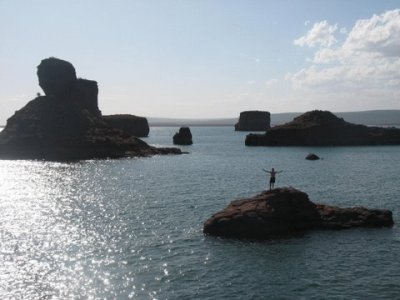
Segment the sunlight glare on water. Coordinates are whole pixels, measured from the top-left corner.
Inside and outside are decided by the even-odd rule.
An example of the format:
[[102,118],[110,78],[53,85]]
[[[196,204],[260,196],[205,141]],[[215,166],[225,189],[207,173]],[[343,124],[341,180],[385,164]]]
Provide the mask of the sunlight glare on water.
[[[284,148],[244,147],[244,133],[234,133],[231,128],[192,128],[194,146],[181,148],[191,154],[176,156],[158,156],[137,159],[97,160],[72,163],[62,163],[35,161],[0,161],[0,299],[86,298],[91,299],[261,299],[266,295],[272,299],[371,298],[392,299],[400,296],[398,281],[400,265],[397,255],[400,250],[400,233],[397,224],[391,229],[369,229],[332,232],[313,232],[297,238],[262,242],[229,240],[209,237],[202,235],[202,224],[210,216],[235,199],[254,195],[266,187],[267,177],[261,169],[273,167],[284,171],[277,176],[277,186],[293,186],[308,193],[312,201],[343,206],[361,205],[371,207],[392,209],[396,223],[399,218],[398,196],[400,192],[399,171],[400,158],[398,146],[388,147]],[[146,142],[171,147],[172,137],[177,128],[155,128]],[[311,151],[323,157],[322,161],[310,162],[303,159]]]

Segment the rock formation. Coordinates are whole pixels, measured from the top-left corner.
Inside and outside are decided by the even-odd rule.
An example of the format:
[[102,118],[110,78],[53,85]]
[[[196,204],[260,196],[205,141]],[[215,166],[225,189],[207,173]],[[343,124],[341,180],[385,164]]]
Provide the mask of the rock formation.
[[344,229],[354,227],[389,227],[393,225],[392,212],[387,210],[372,210],[361,207],[347,208],[342,208],[320,204],[315,204],[309,200],[307,194],[293,188],[279,188],[274,190],[265,191],[251,198],[237,200],[233,201],[225,208],[208,219],[204,224],[203,232],[207,234],[219,236],[241,238],[250,238],[265,239],[295,235],[311,229]]
[[320,158],[319,156],[313,153],[311,153],[307,155],[305,159],[308,160],[319,160]]
[[46,96],[54,98],[54,101],[62,102],[69,106],[73,106],[77,111],[86,109],[92,114],[99,117],[101,113],[98,107],[98,89],[97,82],[89,80],[77,78],[75,69],[72,64],[66,61],[55,58],[43,59],[38,67],[37,73],[39,81],[39,85],[43,90]]
[[400,144],[400,129],[392,128],[371,127],[349,123],[338,117],[328,111],[320,111],[314,110],[297,117],[292,121],[283,125],[276,126],[270,129],[264,134],[250,134],[246,136],[245,144],[251,146],[337,146],[360,145],[396,145]]
[[270,127],[270,113],[266,111],[245,111],[240,113],[239,121],[235,125],[235,131],[265,131],[269,129]]
[[125,131],[134,136],[139,137],[147,137],[149,133],[149,127],[148,122],[146,118],[127,114],[119,114],[117,115],[111,115],[103,116],[102,118],[106,123],[115,128]]
[[130,156],[143,156],[156,154],[181,153],[179,149],[173,148],[165,148],[161,149],[150,146],[135,137],[130,133],[114,127],[103,120],[97,102],[98,87],[97,82],[76,78],[75,70],[71,63],[55,58],[43,59],[38,68],[39,83],[46,95],[37,97],[7,120],[6,126],[0,134],[0,159],[26,159],[65,160],[76,160],[98,158],[114,158]]
[[192,139],[192,135],[189,127],[181,127],[177,133],[173,136],[173,143],[177,145],[192,145],[193,143]]

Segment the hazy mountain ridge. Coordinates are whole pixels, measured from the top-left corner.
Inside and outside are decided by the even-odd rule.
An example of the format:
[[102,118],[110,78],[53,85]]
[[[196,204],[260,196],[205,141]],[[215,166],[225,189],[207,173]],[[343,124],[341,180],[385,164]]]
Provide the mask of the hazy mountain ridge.
[[[337,116],[351,123],[367,125],[378,125],[383,126],[400,125],[400,110],[372,110],[370,111],[342,112],[333,113]],[[238,120],[239,116],[236,118],[226,118],[204,119],[187,119],[157,118],[148,117],[148,119],[150,126],[233,126]],[[295,112],[291,113],[271,113],[271,125],[283,124],[302,114],[302,112]]]

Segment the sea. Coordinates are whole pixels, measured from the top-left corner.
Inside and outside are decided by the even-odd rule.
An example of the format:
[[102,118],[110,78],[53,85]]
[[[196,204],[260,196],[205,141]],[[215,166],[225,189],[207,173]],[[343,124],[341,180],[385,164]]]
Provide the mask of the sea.
[[[105,160],[92,160],[67,163],[19,160],[0,160],[0,299],[400,299],[400,146],[342,147],[248,147],[244,144],[246,133],[234,131],[232,127],[191,127],[194,145],[180,147],[188,154]],[[344,207],[359,206],[392,210],[395,224],[392,228],[354,229],[338,231],[312,231],[296,237],[263,241],[230,239],[206,236],[202,232],[204,222],[213,214],[222,209],[232,200],[253,196],[267,188],[268,178],[263,169],[273,168],[282,172],[277,175],[276,187],[291,186],[307,193],[311,201]],[[178,127],[153,127],[145,141],[156,146],[172,146],[172,137]],[[304,160],[308,153],[315,153],[323,159],[316,161]]]

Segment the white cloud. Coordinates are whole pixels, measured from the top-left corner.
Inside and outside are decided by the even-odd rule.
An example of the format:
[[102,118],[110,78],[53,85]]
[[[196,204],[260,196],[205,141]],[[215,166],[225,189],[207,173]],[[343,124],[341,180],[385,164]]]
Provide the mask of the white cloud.
[[[327,37],[324,42],[316,37],[312,38],[310,32],[305,36],[295,41],[295,44],[300,46],[307,45],[311,47],[316,44],[318,40],[321,47],[316,50],[311,65],[291,74],[287,74],[286,79],[291,81],[295,89],[305,89],[333,94],[344,93],[365,99],[379,96],[383,99],[400,102],[400,94],[400,8],[378,15],[374,15],[370,19],[358,20],[348,34],[345,41],[333,48]],[[331,27],[324,21],[314,24],[314,28],[326,28]],[[336,30],[331,30],[332,35]]]
[[380,15],[374,15],[371,19],[358,20],[348,36],[343,46],[346,51],[359,51],[376,53],[385,56],[391,56],[400,57],[400,9],[389,11]]
[[313,47],[319,45],[323,47],[329,47],[336,43],[337,41],[333,35],[337,29],[337,24],[333,25],[329,25],[327,20],[315,23],[311,29],[309,30],[307,34],[295,40],[293,44],[300,46],[306,46]]

